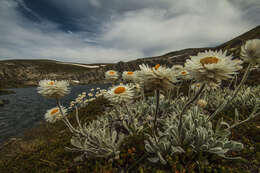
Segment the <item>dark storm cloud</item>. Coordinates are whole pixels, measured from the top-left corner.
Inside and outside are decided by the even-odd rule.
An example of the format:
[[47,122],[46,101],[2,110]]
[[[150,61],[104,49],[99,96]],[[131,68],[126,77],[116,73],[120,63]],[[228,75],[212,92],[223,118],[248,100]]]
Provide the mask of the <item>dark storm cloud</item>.
[[88,63],[126,61],[140,57],[157,55],[178,49],[194,47],[214,46],[230,39],[251,29],[259,24],[260,8],[260,4],[258,0],[223,0],[219,1],[197,0],[185,0],[181,1],[175,0],[96,0],[24,0],[0,0],[0,59],[5,57],[16,58],[43,58],[56,59],[64,61],[83,62]]

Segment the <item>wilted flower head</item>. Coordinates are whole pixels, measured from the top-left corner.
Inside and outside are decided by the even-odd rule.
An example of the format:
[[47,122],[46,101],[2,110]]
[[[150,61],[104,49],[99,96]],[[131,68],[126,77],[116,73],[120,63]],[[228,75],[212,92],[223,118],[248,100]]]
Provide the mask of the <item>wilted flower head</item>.
[[203,85],[200,83],[195,83],[190,86],[192,90],[196,90],[194,91],[199,90],[199,88]]
[[155,89],[160,89],[164,91],[166,91],[173,87],[174,87],[174,83],[177,82],[176,76],[174,75],[172,70],[170,68],[164,67],[159,64],[151,68],[147,65],[143,64],[139,66],[141,70],[141,71],[137,72],[139,73],[137,74],[143,85],[148,88]]
[[242,59],[245,59],[243,60],[252,64],[256,64],[256,63],[260,64],[260,39],[253,39],[251,40],[247,40],[245,44],[241,46],[241,50],[240,55]]
[[203,99],[199,99],[197,103],[198,106],[202,108],[205,108],[207,104],[207,101]]
[[122,75],[123,80],[128,81],[134,81],[135,76],[135,72],[131,71],[124,71]]
[[[206,84],[206,90],[215,90],[220,87],[220,83],[216,83],[210,82]],[[190,90],[198,91],[202,85],[202,83],[195,83],[191,84],[190,88],[192,89]]]
[[[61,119],[62,117],[62,115],[59,108],[58,107],[54,107],[54,108],[48,110],[45,114],[45,120],[48,122],[53,123]],[[66,115],[67,110],[63,107],[61,107],[61,109],[64,115]]]
[[131,87],[128,85],[118,85],[113,87],[108,91],[107,92],[104,96],[109,100],[113,102],[119,103],[122,102],[127,102],[132,101],[133,97],[134,97],[134,93],[132,87]]
[[106,72],[105,75],[106,80],[109,80],[113,81],[117,80],[119,76],[118,72],[113,70],[110,70]]
[[68,87],[69,85],[68,81],[64,81],[48,80],[41,80],[37,89],[40,94],[46,97],[55,98],[59,98],[63,97],[69,93],[70,91]]
[[191,56],[191,59],[188,59],[185,64],[185,68],[189,71],[193,78],[200,82],[212,83],[210,82],[218,83],[222,81],[232,77],[231,75],[233,74],[237,74],[237,71],[241,69],[242,68],[241,63],[241,61],[233,60],[231,55],[227,56],[226,53],[228,52],[222,52],[222,50],[218,51],[210,51],[212,50],[203,52],[197,54],[197,56]]

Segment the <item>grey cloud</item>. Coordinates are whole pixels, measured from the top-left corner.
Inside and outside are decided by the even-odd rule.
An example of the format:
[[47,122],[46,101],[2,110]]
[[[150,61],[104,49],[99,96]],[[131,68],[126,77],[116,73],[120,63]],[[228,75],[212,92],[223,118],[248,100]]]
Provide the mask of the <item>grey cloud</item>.
[[[245,32],[259,24],[259,4],[258,0],[253,1],[231,0],[212,1],[204,0],[184,0],[180,1],[174,0],[109,0],[79,0],[75,1],[67,0],[46,0],[74,19],[75,23],[82,29],[78,32],[62,31],[59,28],[60,23],[55,23],[38,15],[36,11],[29,9],[23,1],[0,0],[0,59],[5,57],[14,58],[43,58],[74,62],[91,63],[127,61],[146,56],[154,56],[180,49],[192,47],[198,47],[213,46],[229,40],[236,36]],[[21,15],[17,8],[19,3],[24,5],[25,9],[40,19],[41,23],[35,23]],[[90,36],[88,32],[89,27],[93,27],[96,32]]]

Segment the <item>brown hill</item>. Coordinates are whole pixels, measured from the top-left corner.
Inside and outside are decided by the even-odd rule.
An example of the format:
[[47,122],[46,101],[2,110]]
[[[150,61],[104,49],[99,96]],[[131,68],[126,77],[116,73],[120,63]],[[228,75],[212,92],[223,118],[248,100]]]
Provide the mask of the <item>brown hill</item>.
[[[254,39],[260,39],[260,25],[251,30],[227,42],[215,47],[199,48],[193,48],[185,49],[168,53],[160,56],[151,57],[138,59],[133,61],[125,62],[120,62],[114,65],[106,66],[106,70],[110,69],[114,69],[119,71],[121,72],[127,70],[136,70],[140,64],[145,63],[150,65],[153,66],[159,63],[171,67],[172,65],[179,64],[183,65],[186,60],[187,59],[191,56],[193,56],[200,52],[207,50],[227,50],[228,54],[233,54],[234,58],[239,58],[240,50],[241,45],[247,41],[247,40]],[[248,83],[250,83],[254,82],[255,83],[260,84],[260,72],[258,68],[258,70],[254,70],[250,75],[249,81],[252,81]]]
[[[246,42],[246,40],[257,38],[260,39],[260,26],[258,26],[253,29],[227,42],[215,47],[199,48],[192,48],[175,51],[159,56],[142,58],[127,62],[121,62],[114,64],[107,64],[103,65],[97,64],[92,64],[93,67],[96,66],[95,68],[88,68],[81,66],[82,64],[73,65],[68,63],[64,63],[56,61],[46,60],[16,60],[0,61],[0,87],[17,87],[26,86],[37,85],[38,81],[45,78],[58,80],[62,79],[66,79],[71,81],[75,80],[80,81],[81,84],[96,83],[103,83],[104,79],[104,72],[108,70],[113,69],[122,72],[126,70],[137,70],[139,65],[143,63],[151,65],[160,64],[166,65],[170,67],[175,64],[183,64],[190,55],[195,55],[199,52],[207,50],[227,50],[229,54],[233,54],[237,59],[239,56],[240,48],[242,44]],[[260,71],[255,70],[250,76],[250,81],[260,84]]]

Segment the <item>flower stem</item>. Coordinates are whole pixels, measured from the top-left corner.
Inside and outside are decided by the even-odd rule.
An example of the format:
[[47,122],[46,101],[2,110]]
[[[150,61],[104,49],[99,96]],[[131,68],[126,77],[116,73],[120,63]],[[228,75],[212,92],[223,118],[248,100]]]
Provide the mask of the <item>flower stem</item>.
[[182,120],[182,116],[190,104],[191,104],[197,99],[204,89],[206,84],[204,82],[202,86],[201,86],[199,90],[194,97],[185,104],[180,114],[179,115],[179,123],[178,127],[179,137],[181,141],[182,144],[181,132],[182,122],[183,124]]
[[186,110],[188,106],[194,102],[199,96],[202,92],[205,87],[206,84],[204,82],[203,84],[200,88],[199,90],[193,98],[186,103],[181,112],[179,116],[180,118]]
[[160,92],[157,88],[155,95],[156,94],[155,98],[156,96],[156,104],[155,115],[154,118],[155,116],[154,121],[154,130],[157,131],[157,118],[159,110],[159,102],[160,96]]
[[244,120],[234,124],[225,130],[230,130],[237,126],[249,121],[250,120],[259,115],[260,115],[260,112],[256,113],[258,109],[259,105],[257,104],[256,104],[252,112],[247,119]]
[[56,101],[59,109],[62,115],[64,123],[68,126],[71,132],[74,133],[72,132],[81,133],[73,127],[67,118],[64,114],[61,107],[60,101],[57,97],[56,100]]
[[216,111],[209,116],[208,121],[212,120],[219,112],[223,110],[226,105],[231,102],[232,102],[232,101],[236,96],[244,83],[248,77],[250,70],[250,69],[252,66],[253,65],[249,64],[240,83],[233,93],[232,94],[231,98],[222,103],[216,110]]

